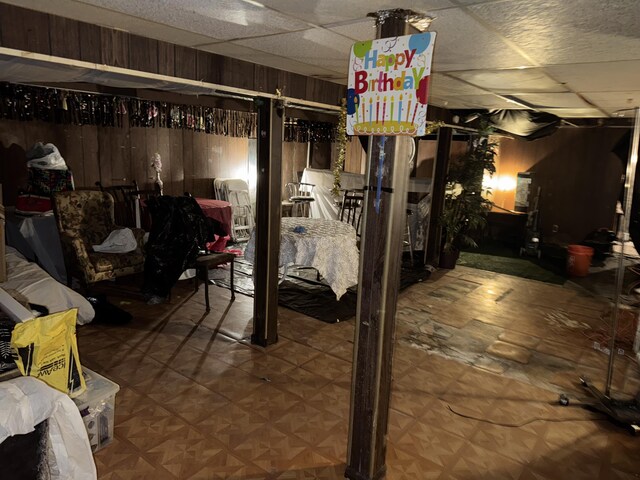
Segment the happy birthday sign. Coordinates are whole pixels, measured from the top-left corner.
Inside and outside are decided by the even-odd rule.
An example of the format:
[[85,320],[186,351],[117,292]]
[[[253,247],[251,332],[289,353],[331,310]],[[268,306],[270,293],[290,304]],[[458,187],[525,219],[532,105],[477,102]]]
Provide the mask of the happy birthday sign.
[[352,48],[349,65],[347,100],[347,135],[400,135],[421,136],[425,133],[428,91],[435,36],[434,32],[423,33],[356,43]]

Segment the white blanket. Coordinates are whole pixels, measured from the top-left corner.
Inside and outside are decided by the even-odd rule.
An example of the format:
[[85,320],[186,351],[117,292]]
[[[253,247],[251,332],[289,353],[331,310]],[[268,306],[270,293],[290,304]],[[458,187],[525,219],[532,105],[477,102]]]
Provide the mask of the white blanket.
[[16,250],[11,247],[7,247],[5,256],[7,269],[7,281],[0,284],[3,289],[13,289],[24,295],[31,303],[45,306],[51,314],[73,308],[78,308],[78,315],[77,324],[89,323],[95,317],[95,312],[92,306],[84,297],[53,278],[36,264],[28,261]]

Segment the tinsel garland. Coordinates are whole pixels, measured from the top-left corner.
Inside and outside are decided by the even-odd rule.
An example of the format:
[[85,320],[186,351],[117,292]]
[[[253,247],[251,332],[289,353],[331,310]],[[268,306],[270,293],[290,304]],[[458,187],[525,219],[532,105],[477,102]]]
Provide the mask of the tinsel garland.
[[131,127],[161,127],[179,129],[185,129],[217,135],[256,138],[257,118],[256,113],[146,100],[131,97],[85,93],[49,88],[0,83],[0,118],[24,121],[38,120],[53,123],[66,124],[122,127],[127,120]]
[[[130,127],[159,127],[190,130],[224,136],[256,138],[257,118],[255,113],[192,105],[178,104],[114,95],[85,93],[44,87],[29,86],[7,83],[0,83],[0,118],[24,121],[38,120],[51,123],[113,127],[122,127],[127,121]],[[336,124],[288,118],[285,124],[284,140],[288,142],[312,143],[336,142],[337,131]]]
[[318,122],[303,120],[292,118],[287,118],[285,122],[284,131],[284,142],[296,142],[305,143],[309,142],[320,143],[331,143],[336,141],[337,128],[335,124],[327,122]]
[[340,182],[341,174],[344,169],[344,165],[346,154],[347,139],[346,128],[346,101],[344,98],[341,103],[341,109],[337,129],[337,157],[335,162],[333,171],[334,179],[334,183],[330,193],[335,197],[339,196],[340,194],[341,183]]
[[445,125],[446,124],[442,121],[438,120],[439,121],[431,122],[427,122],[427,124],[425,127],[425,131],[424,136],[428,135],[436,131],[441,127]]

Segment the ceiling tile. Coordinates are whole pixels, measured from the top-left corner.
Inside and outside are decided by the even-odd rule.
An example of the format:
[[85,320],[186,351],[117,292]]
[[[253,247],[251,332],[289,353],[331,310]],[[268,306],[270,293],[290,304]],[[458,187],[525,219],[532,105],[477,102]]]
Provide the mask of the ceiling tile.
[[450,71],[480,69],[509,68],[531,65],[524,57],[510,48],[499,36],[487,29],[465,12],[459,9],[449,9],[435,13],[436,18],[429,29],[437,33],[434,54],[434,71]]
[[566,83],[573,91],[584,92],[598,92],[636,90],[640,84],[640,60],[632,61],[612,62],[597,64],[593,63],[545,67],[545,70],[552,76],[560,82]]
[[298,62],[311,64],[345,74],[348,70],[348,59],[351,48],[354,42],[325,29],[315,28],[299,32],[289,33],[254,39],[239,40],[233,43],[261,51],[292,59]]
[[620,110],[632,109],[635,107],[640,106],[640,91],[626,91],[622,92],[586,92],[581,94],[590,101],[611,114]]
[[296,18],[318,25],[324,25],[358,19],[365,19],[368,13],[386,9],[394,9],[401,8],[413,10],[422,13],[428,12],[435,9],[451,7],[453,3],[449,0],[326,0],[262,0],[261,3],[268,7]]
[[479,87],[499,93],[504,94],[531,93],[542,92],[564,92],[568,89],[560,83],[552,79],[541,69],[536,68],[526,69],[488,70],[482,70],[462,72],[451,72],[450,75],[459,78]]
[[308,28],[307,24],[268,9],[239,0],[217,0],[213,2],[209,0],[135,0],[81,0],[82,2],[179,28],[222,40],[238,38],[252,37]]
[[640,36],[637,31],[640,20],[640,2],[633,0],[604,1],[600,0],[519,0],[490,3],[468,7],[470,11],[479,16],[507,38],[514,42],[536,61],[543,65],[633,59],[640,58]]
[[328,27],[328,29],[336,33],[352,39],[355,41],[364,41],[376,38],[376,31],[374,19],[368,19],[366,20],[333,27]]
[[592,105],[590,105],[577,95],[574,93],[565,92],[563,93],[539,93],[519,94],[514,97],[523,101],[527,105],[535,106],[539,108],[592,108]]
[[[428,100],[428,105],[437,106],[437,107],[446,108],[450,108],[448,100],[445,99],[437,96],[430,96]],[[464,106],[466,107],[454,107],[457,108],[474,108],[472,107],[468,107]]]
[[543,109],[543,111],[550,113],[562,118],[602,118],[603,114],[600,110],[593,108],[575,109],[563,108],[558,109]]
[[459,80],[443,74],[435,73],[431,75],[431,81],[430,90],[432,95],[437,96],[469,95],[480,95],[487,94],[487,91],[481,89]]
[[274,55],[229,42],[203,46],[201,49],[214,53],[261,65],[265,65],[291,72],[312,76],[323,77],[330,77],[339,76],[334,72],[318,66],[311,64],[299,62],[285,57]]
[[519,109],[523,107],[491,94],[484,94],[482,95],[461,95],[434,97],[447,102],[447,108],[476,108],[499,109]]

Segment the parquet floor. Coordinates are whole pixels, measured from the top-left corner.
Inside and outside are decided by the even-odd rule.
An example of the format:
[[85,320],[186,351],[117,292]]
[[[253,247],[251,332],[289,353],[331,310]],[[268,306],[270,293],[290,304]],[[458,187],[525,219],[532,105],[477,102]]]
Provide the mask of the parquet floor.
[[[558,390],[580,395],[575,374],[586,368],[594,379],[604,379],[605,356],[594,349],[589,334],[596,330],[606,303],[573,289],[460,267],[405,290],[400,296],[387,462],[389,479],[619,480],[640,478],[639,440],[583,408],[557,406]],[[212,311],[205,316],[203,291],[191,296],[188,288],[177,289],[170,304],[149,306],[128,297],[121,306],[134,314],[134,320],[126,326],[89,325],[77,329],[82,363],[118,383],[114,442],[95,455],[100,480],[227,479],[342,479],[346,458],[354,321],[329,325],[280,307],[279,343],[264,350],[249,344],[253,300],[240,294],[232,304],[228,290],[211,287]],[[640,388],[637,363],[622,354],[616,364],[616,389],[632,394]],[[486,353],[488,346],[502,340],[529,352],[529,363],[525,364]]]

